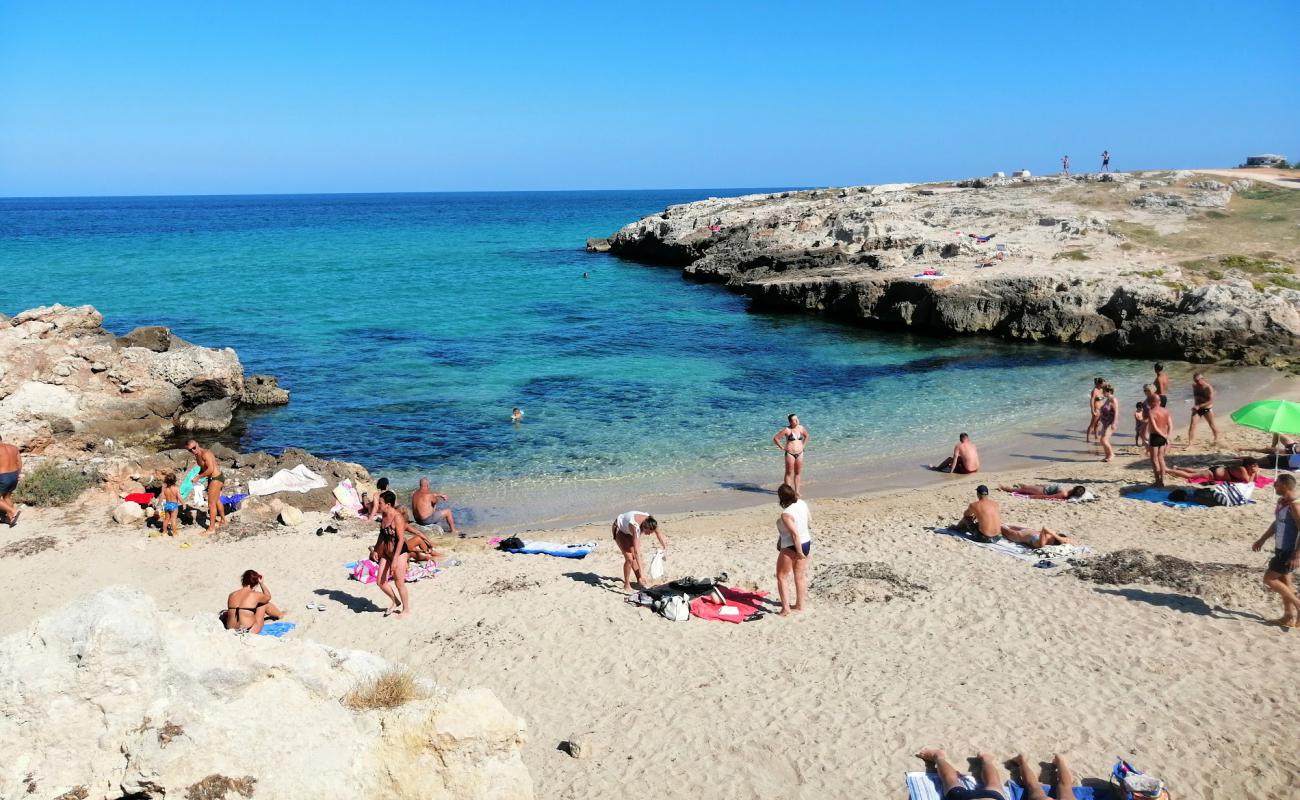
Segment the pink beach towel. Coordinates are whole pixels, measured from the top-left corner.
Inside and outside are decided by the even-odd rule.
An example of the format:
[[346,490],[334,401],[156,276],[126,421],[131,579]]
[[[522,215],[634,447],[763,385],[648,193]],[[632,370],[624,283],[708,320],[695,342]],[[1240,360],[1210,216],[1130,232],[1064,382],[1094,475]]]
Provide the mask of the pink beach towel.
[[[1230,482],[1224,481],[1213,481],[1208,477],[1201,476],[1185,479],[1188,484],[1199,485],[1213,483],[1221,485]],[[1274,484],[1274,479],[1261,475],[1257,475],[1255,479],[1255,484],[1256,488],[1265,488]]]
[[[740,623],[759,613],[758,602],[766,596],[767,592],[747,592],[719,585],[718,590],[727,601],[725,605],[718,605],[712,596],[700,596],[691,601],[690,610],[693,615],[701,619]],[[736,609],[725,613],[724,609]]]

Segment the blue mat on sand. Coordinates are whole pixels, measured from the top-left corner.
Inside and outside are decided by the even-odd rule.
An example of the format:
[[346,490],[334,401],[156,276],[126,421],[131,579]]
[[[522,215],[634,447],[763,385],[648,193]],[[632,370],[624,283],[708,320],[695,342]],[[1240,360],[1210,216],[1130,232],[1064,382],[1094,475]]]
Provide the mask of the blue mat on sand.
[[586,557],[591,551],[585,548],[548,548],[526,547],[521,549],[507,550],[506,552],[517,554],[542,554],[557,557],[575,559],[581,559]]
[[1176,508],[1209,508],[1197,503],[1182,501],[1172,501],[1167,498],[1173,489],[1167,488],[1150,487],[1141,491],[1121,494],[1121,498],[1150,502]]
[[[1084,786],[1072,787],[1074,796],[1078,800],[1094,800],[1096,796],[1093,788]],[[1009,794],[1009,800],[1021,800],[1025,794],[1024,788],[1014,781],[1008,781],[1007,786]],[[1042,785],[1042,791],[1051,798],[1050,787],[1046,785]]]
[[265,624],[259,635],[280,638],[295,628],[296,624],[292,622],[276,621]]
[[[908,772],[905,777],[910,800],[938,800],[944,796],[938,774],[931,772]],[[1008,781],[1004,787],[1008,800],[1022,800],[1025,794],[1024,788],[1014,781]],[[1097,800],[1098,796],[1092,787],[1080,786],[1073,788],[1075,800]],[[959,777],[962,785],[967,788],[974,788],[978,785],[971,775],[965,773]],[[1051,797],[1050,788],[1042,784],[1043,791]]]

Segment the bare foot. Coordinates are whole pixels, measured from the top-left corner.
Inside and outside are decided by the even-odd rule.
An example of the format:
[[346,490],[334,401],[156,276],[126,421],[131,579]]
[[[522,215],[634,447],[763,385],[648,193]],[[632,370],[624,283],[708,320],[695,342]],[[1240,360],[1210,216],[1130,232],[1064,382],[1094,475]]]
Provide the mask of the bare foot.
[[936,763],[941,760],[947,760],[945,751],[940,748],[927,748],[919,751],[914,755],[928,764]]
[[792,612],[790,608],[783,607],[781,611],[779,612],[779,616],[784,617],[790,616]]

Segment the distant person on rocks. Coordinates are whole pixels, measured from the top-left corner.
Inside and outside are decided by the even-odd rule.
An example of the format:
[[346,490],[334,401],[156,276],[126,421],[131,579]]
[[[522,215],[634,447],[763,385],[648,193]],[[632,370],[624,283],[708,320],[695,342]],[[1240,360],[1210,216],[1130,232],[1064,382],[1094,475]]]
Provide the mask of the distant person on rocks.
[[1110,154],[1108,150],[1104,150],[1101,156],[1102,159],[1101,172],[1110,172]]
[[[807,606],[807,566],[812,544],[810,529],[810,510],[807,504],[789,484],[782,484],[777,491],[779,504],[782,510],[777,522],[778,538],[777,549],[776,578],[781,606],[780,616],[787,616],[793,611],[803,611]],[[786,583],[792,576],[794,585],[795,602],[791,606]]]
[[163,488],[161,492],[162,507],[161,511],[162,533],[173,536],[178,533],[179,515],[179,510],[181,503],[181,496],[177,483],[177,476],[173,473],[169,473],[163,477]]
[[1259,473],[1258,461],[1252,457],[1245,457],[1237,464],[1227,464],[1195,469],[1168,468],[1168,473],[1178,478],[1187,479],[1197,478],[1234,483],[1253,483]]
[[1213,437],[1212,445],[1217,445],[1219,441],[1219,434],[1213,413],[1214,395],[1214,389],[1201,372],[1193,375],[1193,404],[1191,418],[1189,423],[1187,447],[1190,448],[1194,443],[1198,418],[1204,418],[1210,427]]
[[976,490],[977,500],[968,506],[957,526],[958,530],[970,534],[975,541],[986,543],[1000,541],[1002,524],[998,504],[989,497],[989,488],[981,484]]
[[618,516],[612,525],[613,538],[624,558],[623,569],[623,591],[631,591],[631,580],[634,576],[640,587],[645,588],[649,586],[644,577],[641,550],[641,539],[643,534],[653,533],[658,541],[662,550],[667,551],[668,547],[665,537],[656,519],[648,514],[637,511],[629,511]]
[[1135,446],[1144,447],[1147,445],[1145,426],[1146,408],[1144,401],[1137,401],[1134,414],[1135,427],[1134,431],[1135,435]]
[[1278,498],[1274,521],[1262,536],[1253,545],[1252,549],[1258,553],[1271,536],[1274,541],[1274,552],[1268,563],[1263,579],[1264,585],[1278,594],[1283,604],[1283,616],[1267,623],[1287,628],[1300,628],[1300,601],[1292,584],[1291,575],[1300,563],[1300,501],[1297,497],[1296,478],[1291,474],[1281,474],[1274,485]]
[[190,439],[185,447],[193,455],[200,470],[194,481],[207,478],[208,524],[205,535],[212,535],[218,526],[226,524],[225,512],[220,499],[221,490],[226,480],[216,459],[210,450],[200,447],[196,440]]
[[967,433],[963,432],[959,434],[959,441],[955,447],[952,455],[936,465],[931,465],[930,469],[937,471],[960,474],[973,474],[979,471],[980,463],[977,449]]
[[[392,491],[384,491],[379,495],[380,513],[380,531],[373,549],[378,558],[377,582],[382,592],[392,601],[392,605],[384,611],[384,616],[394,615],[404,617],[410,614],[410,605],[406,584],[407,566],[411,556],[406,535],[407,523],[405,515],[397,505],[396,496]],[[397,586],[390,588],[390,584],[395,582]]]
[[411,504],[415,522],[422,526],[433,526],[445,521],[451,534],[458,534],[452,510],[448,508],[440,509],[435,508],[438,502],[449,502],[450,498],[446,495],[432,491],[427,478],[421,478],[418,489],[412,494]]
[[784,454],[784,470],[783,483],[792,486],[797,493],[801,493],[801,476],[805,451],[810,438],[808,431],[800,422],[797,414],[788,414],[788,426],[781,430],[773,437],[773,441]]
[[1170,439],[1172,435],[1172,419],[1167,409],[1162,406],[1148,404],[1147,415],[1147,432],[1150,458],[1155,478],[1154,485],[1158,487],[1165,487],[1165,481],[1166,465],[1165,461]]
[[1001,485],[997,488],[1001,491],[1025,496],[1036,499],[1049,499],[1060,500],[1083,499],[1088,493],[1086,487],[1082,485],[1077,485],[1067,489],[1061,484],[1053,483],[1043,485],[1023,484]]
[[1103,388],[1106,382],[1102,376],[1094,377],[1094,385],[1090,392],[1089,401],[1090,421],[1085,433],[1085,443],[1090,442],[1093,436],[1099,433],[1100,421],[1099,411],[1104,395]]
[[381,494],[389,488],[389,479],[385,477],[380,477],[376,483],[376,492],[372,494],[368,493],[363,493],[362,498],[363,507],[362,512],[367,521],[373,521],[380,516]]
[[1062,174],[1068,177],[1070,174],[1070,164],[1069,155],[1064,155],[1061,160],[1062,166]]
[[16,446],[5,442],[0,437],[0,507],[10,528],[16,527],[20,514],[12,498],[18,485],[22,466],[21,454]]
[[1116,426],[1118,411],[1118,405],[1113,384],[1107,383],[1103,385],[1103,395],[1102,402],[1098,410],[1098,417],[1100,429],[1099,438],[1104,454],[1103,463],[1113,462],[1114,450],[1111,439]]
[[229,594],[226,609],[220,616],[226,629],[253,634],[260,633],[267,619],[280,619],[285,616],[284,612],[271,603],[272,596],[262,576],[254,570],[248,569],[241,575],[241,588]]
[[[524,414],[520,408],[514,407],[512,411],[511,417],[511,421],[515,423],[521,422],[524,416]],[[586,276],[584,272],[584,279]]]

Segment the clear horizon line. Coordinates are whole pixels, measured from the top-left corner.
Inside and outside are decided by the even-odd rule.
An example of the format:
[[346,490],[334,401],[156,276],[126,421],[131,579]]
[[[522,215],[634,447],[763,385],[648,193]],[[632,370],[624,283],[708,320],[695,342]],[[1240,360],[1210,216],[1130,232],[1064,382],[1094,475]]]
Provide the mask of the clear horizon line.
[[828,185],[822,186],[771,186],[687,187],[594,188],[572,189],[467,189],[445,190],[359,191],[210,193],[118,194],[63,195],[59,194],[39,195],[0,195],[0,201],[17,200],[102,199],[209,198],[256,197],[360,196],[458,194],[525,194],[653,191],[664,192],[731,191],[801,191],[825,188],[837,188],[860,185],[854,184]]

